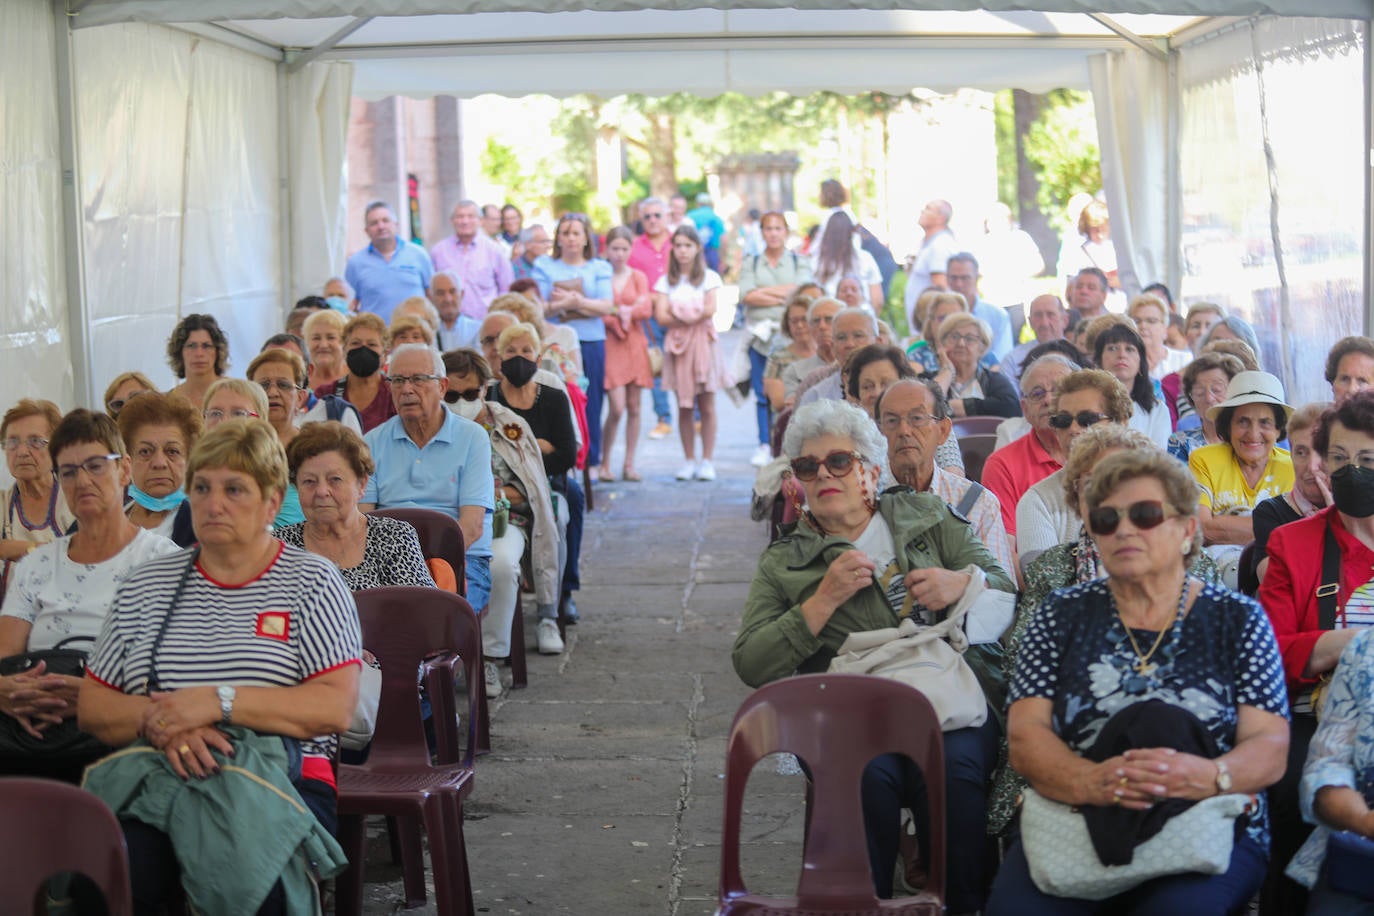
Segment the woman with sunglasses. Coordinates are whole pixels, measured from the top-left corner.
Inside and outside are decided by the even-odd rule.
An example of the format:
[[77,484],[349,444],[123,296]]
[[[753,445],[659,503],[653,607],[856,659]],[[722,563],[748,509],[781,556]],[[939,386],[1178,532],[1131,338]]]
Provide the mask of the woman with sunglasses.
[[[870,415],[843,401],[825,400],[800,406],[785,432],[783,450],[805,496],[798,523],[764,552],[752,583],[732,656],[735,670],[753,688],[795,673],[824,672],[850,633],[894,627],[908,610],[921,623],[955,604],[971,585],[970,567],[978,567],[989,588],[1010,592],[1014,588],[1006,573],[967,523],[953,515],[940,496],[899,488],[885,489],[887,446]],[[990,870],[983,856],[987,781],[996,762],[997,718],[990,714],[983,725],[944,733],[948,845],[960,854],[948,857],[947,903],[951,912],[973,912],[981,908]],[[887,754],[870,763],[863,776],[863,800],[870,864],[878,897],[891,898],[901,807],[922,811],[922,782],[913,763]],[[965,622],[972,646],[966,655],[986,690],[1000,691],[981,676],[996,670],[999,640],[1007,620],[989,620],[974,611]],[[918,831],[926,830],[924,815],[918,815]],[[931,848],[927,837],[920,842],[922,851]]]
[[601,461],[602,408],[604,389],[606,327],[603,318],[615,310],[611,265],[596,256],[596,242],[588,216],[578,213],[568,213],[561,217],[557,225],[551,257],[543,256],[536,260],[533,275],[543,299],[548,321],[572,327],[576,331],[582,356],[582,367],[586,378],[588,442],[587,465],[595,468]]
[[[1131,415],[1132,403],[1126,389],[1109,373],[1096,369],[1086,369],[1070,373],[1060,380],[1053,396],[1049,423],[1058,441],[1060,453],[1067,462],[1073,444],[1084,434],[1100,425],[1108,425],[1118,430],[1124,429]],[[1015,534],[1018,557],[1023,567],[1044,550],[1076,539],[1081,522],[1072,504],[1065,499],[1067,469],[1060,468],[1028,487],[1015,503]]]
[[493,473],[502,497],[510,503],[509,522],[503,536],[493,538],[491,597],[482,628],[485,684],[488,698],[498,697],[503,690],[497,665],[509,658],[511,633],[524,555],[529,554],[538,619],[552,621],[555,634],[562,573],[566,562],[566,533],[569,517],[569,500],[553,498],[538,441],[526,420],[505,404],[483,398],[493,374],[485,358],[471,348],[461,348],[442,355],[450,386],[444,397],[451,411],[482,426],[490,434]]
[[0,574],[0,598],[2,598],[13,564],[30,552],[64,534],[70,529],[75,519],[54,479],[52,461],[48,448],[50,435],[62,418],[57,405],[50,401],[24,398],[8,410],[0,421],[0,446],[4,450],[7,469],[15,482],[5,495],[5,511],[0,524],[0,558],[4,561]]
[[[1105,577],[1052,593],[1034,613],[1018,645],[1008,714],[1009,762],[1045,800],[1082,810],[1099,860],[1128,861],[1167,819],[1214,795],[1259,795],[1282,774],[1288,738],[1281,658],[1265,614],[1255,601],[1188,574],[1201,548],[1196,485],[1184,468],[1160,449],[1139,449],[1110,455],[1094,467],[1082,507]],[[1262,800],[1241,827],[1228,820],[1216,827],[1236,834],[1226,872],[1212,875],[1186,871],[1162,875],[1100,900],[1057,897],[1037,887],[1027,863],[1027,850],[1045,852],[1046,837],[1025,817],[994,881],[988,916],[1055,914],[1178,913],[1221,915],[1242,911],[1264,878],[1269,834]]]
[[1146,433],[1157,446],[1165,449],[1173,428],[1168,408],[1150,376],[1145,344],[1129,318],[1113,314],[1094,319],[1088,327],[1086,341],[1098,366],[1116,377],[1129,390],[1134,406],[1129,425]]
[[130,371],[121,373],[111,381],[105,392],[104,401],[106,411],[112,418],[117,419],[120,412],[129,401],[138,396],[156,390],[156,386],[142,372]]
[[[87,653],[98,636],[121,583],[144,561],[178,550],[170,540],[132,523],[123,510],[124,489],[131,483],[131,463],[115,422],[104,414],[78,408],[57,423],[45,448],[56,468],[56,479],[79,524],[76,532],[38,547],[15,567],[0,616],[0,657],[61,647]],[[74,719],[81,678],[80,670],[53,671],[42,661],[26,672],[0,678],[0,775],[35,775],[77,781],[83,766],[109,749],[76,731]]]

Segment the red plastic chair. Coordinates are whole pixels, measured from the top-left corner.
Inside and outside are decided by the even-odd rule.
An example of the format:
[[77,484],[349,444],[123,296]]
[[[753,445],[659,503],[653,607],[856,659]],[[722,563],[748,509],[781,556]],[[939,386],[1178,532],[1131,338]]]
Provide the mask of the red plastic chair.
[[[365,814],[380,814],[398,818],[402,826],[421,820],[429,840],[438,916],[473,915],[474,909],[463,831],[462,801],[472,790],[479,699],[483,697],[481,669],[481,638],[477,617],[463,598],[432,588],[393,587],[355,592],[364,642],[382,664],[383,680],[376,732],[365,765],[338,767],[340,838],[351,866],[336,882],[337,912],[342,916],[359,916],[361,907],[366,838],[363,822]],[[416,674],[436,651],[448,656],[459,655],[469,686],[466,749],[460,757],[455,715],[452,667],[439,665],[426,668],[437,739],[437,764],[431,764],[420,712]],[[404,828],[399,831],[406,877],[407,906],[421,905],[425,900],[418,831]],[[421,871],[417,889],[413,871]]]
[[104,896],[109,916],[130,916],[132,912],[129,867],[122,829],[112,811],[97,796],[66,783],[34,778],[0,778],[0,822],[9,826],[0,835],[0,913],[45,913],[37,904],[48,878],[60,872],[78,872],[92,880]]
[[[717,913],[723,916],[746,914],[865,916],[869,914],[942,914],[945,867],[945,812],[942,733],[934,711],[921,692],[898,682],[866,675],[824,675],[793,676],[758,689],[743,703],[735,717],[727,746],[724,819]],[[876,899],[867,853],[861,806],[861,779],[864,768],[875,756],[893,752],[905,754],[921,768],[928,790],[931,843],[927,891],[915,897],[886,900]],[[810,771],[807,812],[808,828],[797,895],[778,899],[748,893],[740,873],[739,838],[745,789],[751,770],[766,754],[788,752],[801,759]]]
[[959,437],[958,442],[963,460],[966,478],[981,483],[981,476],[984,465],[996,446],[996,436],[992,434],[972,434]]
[[996,434],[997,427],[1007,419],[1005,417],[985,415],[977,415],[956,418],[952,419],[952,433],[958,440],[968,435]]

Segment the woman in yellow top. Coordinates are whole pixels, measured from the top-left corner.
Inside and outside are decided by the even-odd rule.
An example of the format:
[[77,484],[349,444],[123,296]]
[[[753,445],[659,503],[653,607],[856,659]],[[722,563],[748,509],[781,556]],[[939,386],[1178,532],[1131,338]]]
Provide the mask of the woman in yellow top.
[[1191,451],[1188,465],[1201,490],[1198,513],[1208,551],[1219,566],[1223,579],[1229,587],[1236,588],[1236,567],[1242,550],[1254,537],[1251,513],[1259,501],[1288,492],[1294,484],[1294,470],[1289,452],[1275,444],[1284,437],[1293,408],[1285,403],[1281,381],[1270,373],[1246,370],[1231,378],[1225,401],[1208,409],[1207,416],[1214,423],[1221,442]]

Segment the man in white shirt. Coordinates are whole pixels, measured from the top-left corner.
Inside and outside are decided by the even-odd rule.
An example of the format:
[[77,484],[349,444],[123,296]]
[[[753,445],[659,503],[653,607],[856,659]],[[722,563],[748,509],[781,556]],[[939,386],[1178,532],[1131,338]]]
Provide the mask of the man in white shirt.
[[987,323],[991,331],[992,339],[988,352],[995,361],[1000,361],[1011,351],[1013,343],[1009,318],[1004,308],[979,299],[979,266],[975,256],[968,252],[959,252],[948,259],[945,276],[949,289],[964,296],[973,314]]
[[959,245],[947,225],[952,216],[952,206],[946,200],[932,200],[925,205],[917,221],[924,233],[921,247],[910,270],[904,294],[904,304],[909,326],[915,328],[914,307],[920,293],[932,286],[946,288],[945,271],[950,257],[959,252]]
[[430,300],[438,312],[440,320],[436,333],[437,348],[442,352],[463,347],[475,347],[481,321],[462,314],[461,307],[464,291],[461,279],[454,269],[443,269],[435,273],[428,294]]

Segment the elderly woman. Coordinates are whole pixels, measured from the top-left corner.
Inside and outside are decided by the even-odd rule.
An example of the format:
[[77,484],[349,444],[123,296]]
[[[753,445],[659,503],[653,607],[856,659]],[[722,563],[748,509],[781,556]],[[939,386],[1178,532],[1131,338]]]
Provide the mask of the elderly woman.
[[845,365],[846,392],[850,402],[858,404],[869,416],[874,414],[874,406],[882,393],[891,385],[900,379],[913,379],[918,377],[901,349],[889,345],[871,344],[852,353]]
[[943,320],[938,327],[940,365],[933,378],[947,393],[954,417],[982,415],[1010,417],[1021,415],[1021,407],[1013,386],[1003,375],[980,366],[980,361],[991,346],[991,332],[987,323],[970,314],[955,314]]
[[1231,588],[1237,586],[1236,565],[1243,547],[1255,538],[1251,514],[1258,501],[1290,491],[1295,481],[1290,453],[1276,445],[1284,436],[1292,408],[1283,401],[1283,387],[1277,378],[1265,372],[1241,372],[1230,381],[1227,399],[1206,411],[1223,441],[1191,451],[1188,465],[1201,490],[1199,516],[1205,540]]
[[266,419],[269,409],[267,397],[262,387],[246,379],[225,378],[218,381],[208,391],[202,417],[207,431],[226,420],[235,419]]
[[1169,374],[1180,371],[1192,358],[1191,352],[1171,349],[1165,345],[1169,323],[1169,310],[1164,300],[1154,295],[1145,294],[1132,299],[1128,308],[1128,315],[1135,323],[1138,332],[1144,343],[1148,373],[1151,379],[1160,379]]
[[3,571],[0,575],[0,595],[2,595],[13,563],[38,547],[64,534],[70,529],[74,519],[60,488],[55,485],[52,462],[48,447],[50,434],[62,419],[56,404],[45,400],[22,399],[0,419],[0,446],[4,449],[8,472],[15,481],[8,494],[4,515],[0,523],[0,557],[3,561]]
[[132,479],[127,490],[126,516],[136,525],[173,540],[181,546],[189,546],[190,524],[189,508],[185,503],[184,479],[187,456],[204,429],[201,414],[181,395],[151,392],[126,405],[118,421],[119,430],[132,458]]
[[487,361],[475,351],[467,348],[447,352],[443,358],[450,385],[444,397],[454,412],[481,425],[490,433],[493,475],[510,506],[509,523],[503,536],[493,539],[491,599],[482,627],[486,690],[490,699],[500,695],[502,688],[497,663],[509,657],[511,632],[518,593],[522,559],[528,551],[539,620],[552,620],[556,631],[560,584],[566,560],[566,532],[569,516],[569,500],[560,498],[555,509],[539,443],[523,417],[504,405],[481,397],[493,375]]
[[1170,454],[1186,463],[1192,451],[1206,445],[1219,444],[1222,440],[1216,431],[1215,422],[1207,416],[1208,411],[1225,400],[1230,381],[1244,369],[1240,359],[1227,354],[1210,352],[1198,356],[1183,369],[1180,379],[1181,396],[1185,398],[1190,409],[1168,440],[1167,449]]
[[315,387],[314,393],[321,398],[332,395],[344,398],[358,410],[364,434],[394,416],[396,411],[389,384],[381,370],[384,358],[388,351],[389,333],[381,318],[373,313],[360,313],[348,321],[343,331],[346,375],[334,382],[327,382]]
[[1301,844],[1309,828],[1303,822],[1296,803],[1301,769],[1316,726],[1316,708],[1345,648],[1360,631],[1374,621],[1374,584],[1374,413],[1374,392],[1361,392],[1324,413],[1313,435],[1313,447],[1329,478],[1332,505],[1273,531],[1267,543],[1268,564],[1258,595],[1272,623],[1282,654],[1292,712],[1292,747],[1284,779],[1269,792],[1275,815],[1276,852],[1292,852]]
[[121,373],[114,378],[106,389],[103,401],[107,413],[113,418],[117,419],[120,411],[129,401],[138,396],[156,390],[154,383],[141,372],[131,371]]
[[198,407],[202,406],[208,389],[217,379],[223,377],[229,363],[228,339],[213,316],[202,314],[189,314],[180,321],[169,338],[166,350],[169,364],[176,376],[183,381],[172,389]]
[[1126,387],[1134,403],[1130,426],[1146,433],[1159,448],[1164,449],[1173,430],[1170,413],[1150,376],[1145,345],[1130,319],[1117,315],[1106,315],[1093,320],[1088,330],[1088,340],[1096,365],[1112,374]]
[[[1087,369],[1073,372],[1061,379],[1054,394],[1049,421],[1067,462],[1071,447],[1080,437],[1101,424],[1111,424],[1118,432],[1115,438],[1102,440],[1123,442],[1120,447],[1127,447],[1128,438],[1120,435],[1131,417],[1132,403],[1124,386],[1109,373],[1098,369]],[[1028,488],[1015,506],[1016,544],[1021,563],[1026,564],[1048,548],[1074,541],[1081,527],[1074,500],[1066,498],[1068,481],[1078,478],[1062,467]],[[1083,467],[1092,467],[1090,460]]]
[[1306,404],[1294,411],[1287,423],[1287,436],[1294,473],[1294,486],[1286,493],[1271,497],[1256,504],[1252,514],[1254,534],[1253,570],[1242,570],[1242,584],[1246,583],[1245,574],[1252,571],[1253,575],[1247,594],[1255,593],[1268,565],[1267,556],[1268,541],[1275,528],[1313,515],[1330,504],[1330,493],[1320,454],[1316,450],[1313,443],[1315,432],[1323,414],[1333,406],[1332,401]]
[[[784,450],[807,501],[799,524],[765,550],[750,589],[732,657],[741,680],[754,687],[794,674],[825,671],[850,633],[895,627],[908,608],[918,623],[930,622],[938,612],[953,607],[972,584],[971,567],[977,567],[991,588],[1010,592],[1012,582],[967,523],[955,517],[938,495],[902,489],[883,490],[887,446],[871,417],[853,405],[828,399],[800,407],[784,436]],[[982,854],[986,784],[995,763],[997,721],[991,714],[982,725],[944,733],[949,846],[961,853],[948,859],[947,903],[952,913],[981,908],[989,867]],[[870,865],[878,897],[891,897],[901,807],[922,811],[920,774],[906,759],[887,754],[870,763],[864,774],[863,799]],[[967,655],[980,657],[999,638],[1008,620],[980,619],[972,613],[965,623],[974,646]],[[921,814],[917,830],[926,830]],[[928,836],[920,845],[929,850]]]
[[[269,531],[289,481],[286,457],[274,430],[263,420],[229,420],[206,433],[193,449],[187,467],[189,501],[199,539],[199,548],[144,563],[125,582],[98,638],[79,700],[79,725],[109,746],[152,746],[159,754],[114,755],[87,772],[86,787],[110,803],[124,828],[136,905],[151,910],[162,905],[180,882],[189,890],[211,882],[227,895],[251,887],[264,898],[243,900],[245,912],[299,912],[302,881],[309,901],[307,863],[299,856],[264,859],[259,842],[275,834],[314,835],[324,851],[339,852],[330,835],[336,826],[336,790],[331,762],[339,732],[348,727],[356,703],[361,649],[357,612],[350,591],[335,566],[323,558],[280,542]],[[191,776],[203,782],[196,798],[214,799],[218,810],[250,810],[252,817],[227,822],[198,814],[193,800],[177,805],[177,818],[164,813],[170,787]],[[258,778],[232,781],[220,771],[229,757]],[[200,855],[176,855],[182,839],[196,841]],[[187,902],[198,910],[206,906],[193,896]],[[261,874],[265,864],[281,874]],[[196,825],[188,834],[184,818]]]
[[[262,388],[269,408],[265,417],[276,433],[283,447],[287,447],[298,433],[297,420],[310,392],[306,386],[306,370],[303,361],[293,352],[282,349],[272,349],[261,352],[251,363],[248,370],[248,380]],[[277,527],[300,523],[304,518],[297,489],[294,482],[288,484],[280,512],[274,522]]]
[[[1083,809],[1099,858],[1129,862],[1136,847],[1187,804],[1220,794],[1259,793],[1281,775],[1288,732],[1277,645],[1261,609],[1252,600],[1188,575],[1200,547],[1196,486],[1184,469],[1159,449],[1115,453],[1094,467],[1083,508],[1106,577],[1052,593],[1035,613],[1019,645],[1008,716],[1009,762],[1044,799]],[[1262,803],[1237,836],[1226,872],[1217,876],[1181,871],[1099,900],[1060,898],[1036,887],[1027,864],[1027,853],[1054,855],[1026,822],[1001,865],[987,914],[1197,913],[1221,916],[1242,910],[1263,879],[1268,829]]]
[[[42,545],[16,566],[0,615],[0,657],[60,648],[87,652],[98,635],[120,585],[141,562],[177,550],[169,540],[131,524],[122,510],[123,488],[130,483],[130,463],[116,425],[108,416],[79,408],[54,427],[48,445],[60,485],[80,524],[77,532]],[[0,774],[49,776],[77,780],[83,766],[108,749],[78,731],[74,719],[82,672],[78,666],[61,671],[42,661],[25,672],[0,677]]]
[[392,351],[403,344],[414,343],[423,344],[430,347],[435,347],[435,333],[428,323],[417,317],[403,316],[393,319],[389,329],[390,347]]
[[332,385],[345,377],[347,370],[345,362],[344,344],[345,330],[349,319],[333,308],[314,312],[306,318],[302,332],[306,350],[309,355],[309,374],[307,383],[312,391],[327,385]]
[[569,384],[577,385],[582,373],[582,356],[576,331],[570,325],[553,323],[544,321],[543,303],[539,296],[539,289],[536,284],[525,294],[513,291],[494,298],[489,305],[488,313],[508,313],[518,321],[530,324],[539,333],[542,344],[540,359],[541,365],[563,378]]
[[1259,341],[1253,326],[1248,322],[1238,316],[1230,315],[1220,318],[1208,331],[1201,346],[1205,349],[1208,345],[1225,340],[1235,340],[1245,343],[1258,359],[1261,352]]
[[792,364],[813,358],[816,353],[816,347],[811,335],[807,317],[811,303],[824,291],[812,284],[801,284],[786,302],[781,320],[782,326],[770,350],[763,372],[763,390],[773,412],[780,412],[786,405],[786,392],[782,374]]
[[1200,353],[1205,339],[1213,326],[1226,316],[1224,309],[1217,304],[1206,302],[1192,304],[1188,309],[1185,318],[1185,337],[1191,350],[1195,353]]
[[1363,336],[1350,336],[1338,341],[1329,351],[1325,373],[1326,380],[1331,385],[1334,401],[1343,401],[1351,395],[1374,385],[1374,340]]
[[969,312],[967,301],[963,295],[956,292],[933,289],[924,292],[918,297],[915,308],[915,320],[919,323],[920,339],[910,345],[907,350],[908,359],[926,375],[934,376],[942,367],[942,357],[938,345],[939,330],[944,320],[956,314]]

